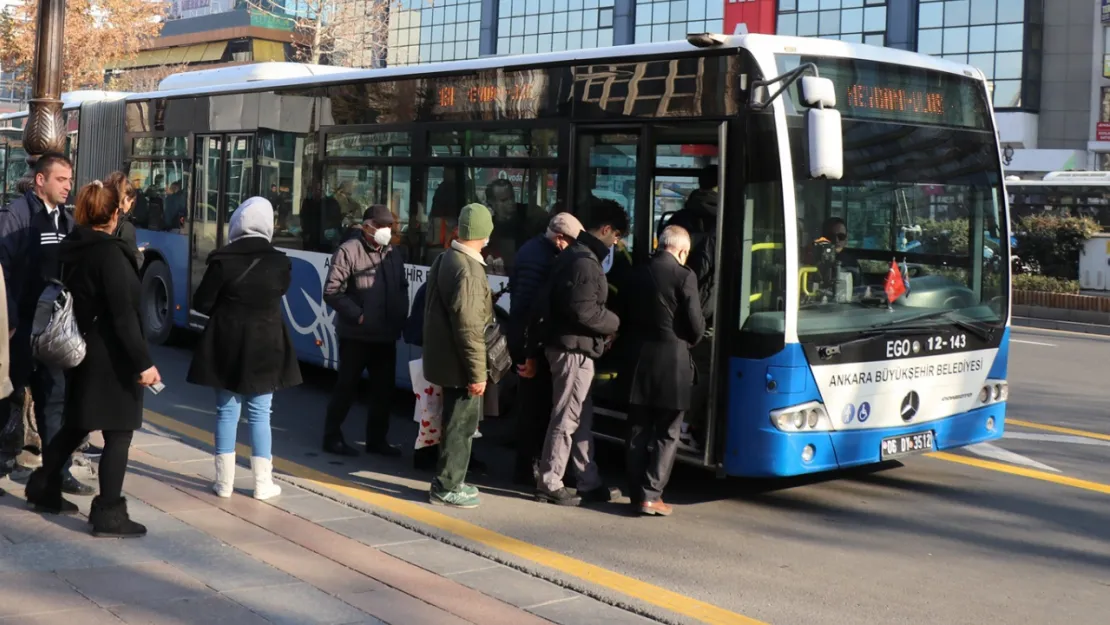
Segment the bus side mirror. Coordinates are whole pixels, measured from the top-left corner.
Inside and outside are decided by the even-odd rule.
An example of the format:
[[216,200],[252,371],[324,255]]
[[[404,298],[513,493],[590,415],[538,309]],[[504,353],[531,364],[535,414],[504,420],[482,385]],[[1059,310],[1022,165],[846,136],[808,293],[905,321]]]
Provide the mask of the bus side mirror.
[[807,114],[809,165],[811,178],[841,179],[843,175],[843,144],[840,112],[835,110],[836,100],[835,86],[830,79],[813,76],[803,76],[800,81],[800,91],[803,104],[809,108]]
[[807,112],[809,168],[811,177],[817,179],[823,178],[837,180],[843,178],[843,151],[841,119],[839,111],[832,109],[821,109],[813,108]]

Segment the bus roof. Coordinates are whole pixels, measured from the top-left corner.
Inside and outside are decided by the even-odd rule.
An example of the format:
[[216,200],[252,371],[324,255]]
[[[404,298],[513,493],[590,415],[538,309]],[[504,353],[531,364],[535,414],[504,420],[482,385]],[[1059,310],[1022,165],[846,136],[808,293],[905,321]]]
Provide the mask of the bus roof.
[[[81,90],[79,91],[67,92],[62,95],[63,110],[70,110],[78,108],[85,102],[94,101],[115,100],[124,98],[131,94],[127,92],[119,92],[100,90]],[[4,114],[0,114],[0,120],[15,119],[26,117],[29,111],[23,110]]]
[[[474,72],[483,70],[537,67],[553,64],[598,61],[618,61],[622,58],[631,58],[688,53],[701,49],[735,49],[743,47],[757,53],[813,55],[862,59],[904,65],[957,74],[983,80],[983,74],[975,68],[934,57],[888,48],[823,39],[753,34],[740,35],[713,35],[714,41],[720,44],[709,48],[698,47],[686,40],[585,49],[549,53],[509,56],[491,56],[467,60],[374,69],[358,69],[336,68],[332,71],[321,71],[318,66],[289,63],[259,64],[229,68],[227,72],[216,74],[220,69],[177,74],[164,80],[157,92],[131,94],[127,100],[140,100],[202,94],[211,94],[333,84],[367,80],[426,76],[459,72]],[[204,81],[204,76],[232,79],[238,76],[243,78],[240,82]]]
[[1110,185],[1110,171],[1061,171],[1047,173],[1042,180],[1032,180],[1010,179],[1005,180],[1005,186],[1040,186],[1044,187],[1055,186],[1073,186]]

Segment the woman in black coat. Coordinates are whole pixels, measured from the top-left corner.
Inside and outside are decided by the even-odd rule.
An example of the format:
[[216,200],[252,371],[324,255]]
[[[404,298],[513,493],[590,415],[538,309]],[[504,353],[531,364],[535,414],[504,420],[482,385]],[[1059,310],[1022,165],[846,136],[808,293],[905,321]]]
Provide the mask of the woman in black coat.
[[139,246],[137,240],[137,231],[131,220],[131,213],[137,197],[137,192],[133,185],[124,172],[117,171],[110,174],[104,181],[105,185],[116,190],[120,199],[120,216],[115,235],[126,242],[135,258],[137,268],[143,268],[145,246]]
[[229,244],[209,255],[206,273],[194,296],[193,308],[209,318],[191,364],[187,379],[191,383],[216,389],[217,414],[214,492],[221,497],[230,497],[233,490],[236,436],[242,405],[246,404],[251,433],[252,454],[251,463],[255,481],[254,498],[267,499],[279,495],[282,490],[272,481],[272,466],[270,417],[273,394],[279,390],[300,384],[302,380],[295,351],[282,315],[282,299],[291,283],[291,260],[271,245],[275,215],[269,200],[254,196],[238,207],[229,221]]
[[130,537],[146,535],[146,528],[130,520],[122,491],[132,433],[142,426],[143,389],[161,383],[159,372],[153,365],[140,324],[140,286],[135,258],[126,243],[114,235],[120,218],[120,199],[116,189],[96,181],[79,190],[75,213],[77,226],[60,245],[59,254],[63,280],[73,299],[74,316],[86,342],[86,354],[81,364],[66,372],[66,392],[63,429],[44,450],[42,467],[32,474],[26,488],[27,500],[40,511],[58,514],[75,514],[78,506],[61,498],[63,465],[91,431],[101,431],[105,442],[99,466],[100,493],[93,501],[89,518],[95,536]]

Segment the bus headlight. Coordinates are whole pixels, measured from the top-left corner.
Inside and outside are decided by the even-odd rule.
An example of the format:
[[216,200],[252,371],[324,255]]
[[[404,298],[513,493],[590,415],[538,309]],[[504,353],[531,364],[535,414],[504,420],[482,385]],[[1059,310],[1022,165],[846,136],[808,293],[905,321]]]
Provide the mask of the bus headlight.
[[780,431],[789,432],[820,431],[827,431],[832,429],[831,424],[824,405],[819,402],[808,402],[800,405],[775,410],[770,413],[770,419],[773,426]]

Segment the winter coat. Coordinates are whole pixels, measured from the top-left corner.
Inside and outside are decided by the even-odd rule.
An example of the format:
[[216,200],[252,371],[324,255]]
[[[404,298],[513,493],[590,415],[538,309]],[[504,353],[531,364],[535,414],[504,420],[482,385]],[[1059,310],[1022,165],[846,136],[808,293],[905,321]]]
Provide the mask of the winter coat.
[[409,310],[408,282],[401,252],[390,245],[375,251],[362,235],[346,240],[333,255],[324,288],[324,301],[337,312],[336,326],[338,338],[377,343],[391,343],[401,338]]
[[142,331],[140,309],[140,284],[134,256],[124,240],[80,225],[60,244],[59,259],[62,265],[63,282],[72,294],[75,318],[86,342],[86,356],[78,366],[66,372],[66,392],[64,414],[66,426],[84,430],[135,430],[141,428],[144,388],[138,384],[139,375],[154,365]]
[[296,353],[282,314],[282,300],[291,282],[291,260],[264,238],[248,237],[239,239],[209,255],[204,277],[193,298],[193,308],[209,318],[194,354],[187,378],[189,383],[250,395],[270,393],[300,384],[302,380]]
[[547,299],[539,308],[546,319],[544,324],[547,347],[570,352],[581,353],[595,359],[603,355],[605,338],[615,334],[620,324],[618,316],[606,307],[610,289],[601,262],[609,250],[596,237],[584,231],[579,236],[575,244],[558,255],[553,268]]
[[638,268],[632,304],[637,313],[631,317],[626,333],[638,352],[633,372],[630,400],[631,404],[671,410],[686,410],[690,408],[692,390],[696,377],[695,367],[689,349],[699,342],[705,330],[695,275],[669,253],[659,252],[645,265]]
[[[37,224],[42,219],[46,218],[46,209],[42,201],[31,190],[0,209],[0,259],[7,287],[8,329],[17,329],[21,324],[28,333],[37,302],[46,284],[42,269],[41,237],[42,233]],[[59,233],[64,236],[72,232],[75,224],[72,209],[62,208],[58,218]],[[55,272],[50,278],[59,278]]]
[[[13,387],[10,376],[9,334],[0,330],[0,399],[10,396],[13,391]],[[7,327],[7,309],[6,286],[2,272],[0,272],[0,329]]]
[[715,232],[707,236],[694,246],[686,265],[694,272],[697,282],[700,303],[703,315],[707,322],[712,321],[714,312],[714,282],[716,245],[717,237]]
[[526,347],[528,330],[533,317],[537,295],[548,283],[554,262],[559,251],[555,244],[545,235],[539,235],[527,241],[516,254],[515,264],[509,282],[511,295],[509,317],[506,331],[508,344],[514,363],[518,365],[523,364],[526,359],[533,356]]
[[135,256],[137,267],[142,268],[144,264],[144,253],[138,249],[137,234],[135,226],[128,217],[121,217],[115,234],[120,238],[126,242],[131,249],[131,253]]
[[688,197],[683,209],[673,214],[667,224],[681,226],[690,234],[695,244],[704,235],[715,232],[719,207],[719,193],[711,189],[696,189]]
[[405,342],[412,346],[423,347],[423,325],[424,323],[427,281],[418,288],[414,296],[411,311],[406,323],[403,335]]
[[424,374],[428,381],[443,387],[460,388],[485,381],[488,377],[484,331],[486,326],[493,318],[492,296],[483,262],[477,253],[472,253],[459,242],[455,240],[446,252],[437,257],[429,271],[425,307],[423,360]]

